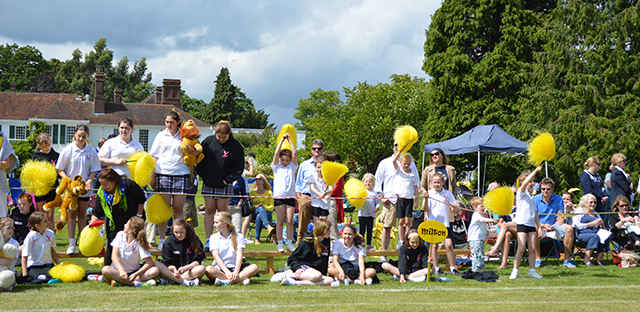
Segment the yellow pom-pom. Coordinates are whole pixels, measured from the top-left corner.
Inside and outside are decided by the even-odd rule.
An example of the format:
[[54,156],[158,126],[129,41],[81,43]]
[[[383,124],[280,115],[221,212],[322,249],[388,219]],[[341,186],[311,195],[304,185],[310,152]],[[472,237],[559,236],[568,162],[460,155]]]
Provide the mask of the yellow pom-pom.
[[532,141],[529,146],[529,161],[536,166],[540,165],[543,161],[547,161],[552,159],[555,155],[556,151],[556,148],[554,140],[551,134],[547,133],[542,133],[535,137]]
[[340,163],[329,161],[324,161],[322,164],[321,171],[325,182],[327,186],[332,186],[336,184],[340,178],[346,174],[349,170],[348,167]]
[[[294,144],[293,148],[297,147],[295,146],[297,142],[297,136],[295,128],[290,124],[286,124],[282,126],[282,127],[277,138],[276,144],[280,144],[279,143],[282,139],[283,135],[288,132],[292,143]],[[289,143],[288,140],[285,140],[281,148],[283,150],[292,150],[292,148]]]
[[513,208],[514,202],[514,194],[511,189],[511,188],[507,186],[503,186],[495,189],[487,193],[484,198],[483,205],[488,209],[494,213],[501,216],[510,214]]
[[350,178],[344,185],[344,191],[347,197],[358,197],[358,199],[351,198],[347,199],[350,204],[360,209],[364,203],[365,203],[366,199],[359,199],[367,197],[368,193],[365,185],[360,179]]
[[94,256],[99,254],[102,250],[104,246],[104,230],[102,226],[104,223],[104,221],[101,222],[97,221],[97,222],[85,227],[84,228],[80,235],[79,247],[82,254],[86,256]]
[[145,186],[150,183],[154,172],[156,167],[156,163],[152,156],[148,153],[143,151],[139,151],[130,156],[128,165],[131,177],[130,178],[137,183],[141,187]]
[[23,189],[27,192],[33,193],[37,196],[43,196],[47,194],[52,190],[54,185],[58,178],[57,171],[52,163],[47,161],[42,161],[28,160],[22,168],[20,179],[21,184]]
[[403,153],[408,152],[412,146],[416,143],[418,139],[418,135],[417,131],[413,127],[409,125],[404,125],[406,126],[401,126],[397,128],[394,134],[394,139],[398,146],[398,150],[400,150],[404,147]]
[[94,265],[100,266],[104,266],[104,257],[88,257],[87,260],[89,264]]
[[156,224],[160,224],[170,219],[173,215],[173,211],[168,205],[161,195],[157,194],[150,197],[145,203],[147,220],[152,223]]
[[57,265],[50,269],[49,274],[54,278],[59,279],[66,283],[71,282],[78,282],[82,281],[86,273],[84,269],[78,265],[74,263],[70,262],[64,262]]

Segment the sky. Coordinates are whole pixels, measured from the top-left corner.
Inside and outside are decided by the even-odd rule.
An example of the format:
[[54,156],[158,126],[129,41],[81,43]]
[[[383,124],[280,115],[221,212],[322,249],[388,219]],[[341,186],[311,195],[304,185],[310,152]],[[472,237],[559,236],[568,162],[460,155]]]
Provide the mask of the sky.
[[292,118],[299,101],[318,88],[339,91],[365,81],[371,84],[387,83],[393,73],[428,78],[422,69],[424,37],[432,15],[441,5],[441,0],[414,0],[392,1],[385,0],[263,1],[126,1],[118,0],[106,1],[50,0],[18,1],[0,0],[0,44],[31,45],[40,50],[45,59],[69,60],[76,47],[84,54],[89,54],[98,38],[106,38],[108,48],[114,51],[114,62],[126,55],[131,63],[145,57],[155,85],[162,85],[162,79],[180,79],[182,88],[191,97],[209,102],[213,96],[215,78],[223,66],[228,68],[234,85],[238,86],[252,100],[257,109],[264,109],[270,116],[269,121],[279,126],[298,121]]

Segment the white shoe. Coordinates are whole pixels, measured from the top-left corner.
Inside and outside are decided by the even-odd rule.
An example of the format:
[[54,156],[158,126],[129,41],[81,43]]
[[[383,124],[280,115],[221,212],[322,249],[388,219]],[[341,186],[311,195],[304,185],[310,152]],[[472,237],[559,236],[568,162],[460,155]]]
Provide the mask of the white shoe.
[[282,282],[283,279],[287,277],[284,272],[278,272],[280,273],[276,273],[271,277],[270,282]]
[[519,272],[514,270],[514,272],[513,270],[509,278],[513,280],[513,279],[517,279],[518,278],[518,274]]
[[347,278],[345,278],[344,281],[345,286],[349,286],[350,284],[350,280]]
[[340,282],[339,281],[335,281],[330,284],[332,288],[333,287],[338,287],[340,286]]
[[409,281],[416,282],[422,282],[426,281],[426,276],[414,277],[416,278],[409,276],[408,279]]
[[387,256],[380,256],[379,259],[380,263],[388,262],[387,258],[385,257]]
[[277,247],[277,252],[284,252],[285,250],[283,244],[278,244]]
[[366,278],[365,281],[366,285],[371,285],[372,283],[372,278]]
[[290,278],[284,278],[281,283],[282,286],[296,285],[297,284],[296,281]]
[[69,245],[67,250],[66,253],[67,254],[69,255],[72,254],[76,253],[76,248],[75,244],[71,244],[73,245]]
[[296,247],[292,244],[288,244],[287,247],[287,251],[291,252],[295,251]]
[[163,239],[159,240],[159,241],[157,249],[160,251],[162,251],[163,245],[165,241],[166,240]]
[[528,275],[528,277],[532,278],[541,279],[544,277],[540,275],[535,271],[530,271]]
[[242,283],[244,285],[248,285],[250,284],[250,280],[251,279],[247,278],[243,280]]
[[191,282],[193,286],[199,286],[200,282],[200,279],[198,278],[194,279]]
[[395,249],[398,250],[400,249],[403,244],[402,242],[398,242],[398,243]]
[[214,286],[227,286],[229,285],[229,281],[227,280],[221,280],[217,278],[216,278],[214,282]]

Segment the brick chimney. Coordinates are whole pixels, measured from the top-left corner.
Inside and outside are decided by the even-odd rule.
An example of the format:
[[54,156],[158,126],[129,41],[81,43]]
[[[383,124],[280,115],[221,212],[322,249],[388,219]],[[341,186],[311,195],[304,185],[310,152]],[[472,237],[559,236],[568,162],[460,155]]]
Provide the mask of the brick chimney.
[[117,89],[114,89],[114,103],[119,104],[123,103],[122,102],[122,98],[123,90],[119,88],[115,88]]
[[156,86],[156,90],[155,94],[156,98],[155,100],[155,104],[162,104],[162,101],[163,87],[160,86]]
[[105,107],[104,86],[105,82],[105,73],[95,73],[95,85],[94,108],[94,114],[103,114],[106,112]]
[[163,100],[162,103],[172,104],[178,108],[181,108],[181,98],[180,100],[181,92],[181,85],[180,87],[181,81],[178,79],[163,79],[163,91],[162,96]]
[[10,84],[10,88],[11,92],[16,92],[17,90],[17,85],[15,81],[12,81]]

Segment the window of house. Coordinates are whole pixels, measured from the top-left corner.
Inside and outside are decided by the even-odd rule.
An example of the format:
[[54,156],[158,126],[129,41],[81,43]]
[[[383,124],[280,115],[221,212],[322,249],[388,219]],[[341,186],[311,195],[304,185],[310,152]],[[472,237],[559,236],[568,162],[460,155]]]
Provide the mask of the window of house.
[[147,129],[140,129],[139,132],[139,140],[138,138],[139,143],[143,146],[145,151],[148,151],[148,142],[149,130]]
[[26,140],[27,136],[27,126],[15,126],[15,130],[14,139],[19,140]]
[[69,143],[73,141],[74,135],[76,130],[76,126],[67,126],[66,128],[66,132],[65,139],[66,137],[66,142],[70,142]]
[[119,135],[119,129],[118,128],[114,128],[113,130],[113,134],[117,136]]

